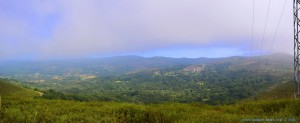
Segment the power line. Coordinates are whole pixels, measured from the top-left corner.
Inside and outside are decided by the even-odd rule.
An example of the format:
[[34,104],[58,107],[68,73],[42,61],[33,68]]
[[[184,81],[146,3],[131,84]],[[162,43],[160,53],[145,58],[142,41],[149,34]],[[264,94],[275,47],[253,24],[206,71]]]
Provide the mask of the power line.
[[276,28],[275,34],[272,40],[272,42],[271,46],[270,51],[272,51],[273,46],[275,42],[275,41],[278,31],[282,18],[285,8],[287,0],[285,0],[282,11],[281,12],[280,18]]
[[[251,35],[252,37],[251,41],[252,39],[251,46],[251,57],[250,55],[251,59],[251,64],[250,65],[254,63],[253,56],[253,50],[254,36],[254,28],[255,14],[255,0],[253,0],[253,1],[252,5],[253,3],[252,8],[252,28],[251,32],[252,30]],[[254,81],[253,88],[255,90],[256,81]],[[255,97],[254,98],[255,100]]]
[[[261,43],[261,52],[260,52],[258,61],[256,71],[257,71],[258,71],[260,62],[261,62],[261,57],[263,48],[263,44],[265,39],[266,30],[269,16],[269,13],[271,1],[269,0],[268,8],[267,12],[267,16],[266,17],[264,29],[263,36]],[[255,80],[254,85],[254,90],[256,90],[256,86],[257,82]],[[254,35],[253,33],[252,33],[253,34],[252,37],[253,35],[252,40],[252,46],[254,41],[253,39]],[[255,74],[256,78],[258,78],[258,76],[259,75]],[[255,2],[254,4],[255,1],[253,1],[253,5],[254,7]],[[254,10],[255,8],[253,7],[253,14],[255,10]],[[253,17],[253,24],[254,22],[254,15]],[[253,27],[254,29],[254,23],[253,25],[252,29]],[[252,47],[251,45],[251,51],[252,49],[253,45]],[[251,30],[253,31],[255,29]],[[259,72],[257,72],[255,72],[257,73]]]
[[[261,48],[260,46],[261,50],[260,48],[261,51],[259,56],[259,60],[257,68],[257,72],[258,71],[259,65],[261,61],[262,52],[263,50],[263,46],[265,38],[267,25],[269,16],[270,7],[271,1],[269,0],[267,15],[264,28],[263,37],[261,43]],[[254,35],[254,29],[255,13],[255,0],[253,0],[253,5],[252,22],[252,34],[251,51],[251,63],[254,63],[253,56],[253,51]],[[285,8],[287,0],[285,0],[283,7],[281,11],[280,17],[276,28],[275,33],[272,39],[272,43],[270,48],[270,52],[271,51],[275,42],[275,40],[277,36],[279,28],[282,18]],[[278,92],[272,91],[272,93],[294,93],[292,92]],[[256,84],[256,80],[255,83],[254,88]]]
[[253,6],[252,10],[253,8],[252,15],[252,35],[251,33],[252,37],[251,48],[251,63],[253,63],[253,50],[254,36],[254,28],[255,14],[255,0],[253,0]]
[[[283,16],[283,12],[284,12],[287,0],[285,0],[283,7],[281,11],[280,17],[278,22],[277,25],[274,36],[273,35],[272,41],[271,48],[270,46],[269,52],[271,52],[274,44],[276,40],[275,40],[277,36],[280,24],[281,24],[282,16]],[[270,62],[269,61],[269,59],[266,59],[266,63]]]
[[260,48],[261,51],[259,56],[261,57],[263,48],[263,46],[265,38],[266,30],[269,16],[269,12],[270,8],[271,0],[269,0],[268,8],[267,12],[267,16],[265,22],[264,29],[263,36],[261,44],[261,50]]
[[263,37],[261,43],[260,52],[258,62],[256,71],[259,71],[258,68],[259,70],[259,66],[261,62],[261,58],[263,50],[263,46],[265,39],[267,25],[269,16],[269,12],[270,8],[271,0],[269,0],[268,9],[267,10],[267,14],[264,26]]

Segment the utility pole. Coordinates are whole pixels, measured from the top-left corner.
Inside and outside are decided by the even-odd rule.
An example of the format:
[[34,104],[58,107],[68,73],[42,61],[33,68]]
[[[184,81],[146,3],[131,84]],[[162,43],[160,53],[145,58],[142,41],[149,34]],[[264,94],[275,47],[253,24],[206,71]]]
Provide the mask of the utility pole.
[[294,92],[295,98],[300,95],[300,81],[299,83],[300,75],[300,60],[299,56],[300,44],[299,40],[300,26],[299,12],[300,6],[300,0],[293,0],[293,9],[294,25],[294,89],[295,87]]

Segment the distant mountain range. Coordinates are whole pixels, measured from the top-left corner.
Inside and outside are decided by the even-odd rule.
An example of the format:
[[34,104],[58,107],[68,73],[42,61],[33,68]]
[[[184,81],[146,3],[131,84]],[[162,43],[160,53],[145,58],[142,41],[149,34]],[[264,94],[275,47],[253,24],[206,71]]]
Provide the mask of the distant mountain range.
[[0,62],[0,76],[4,77],[7,76],[14,76],[18,74],[36,74],[36,73],[48,75],[76,74],[91,74],[104,77],[107,76],[116,76],[125,74],[129,72],[142,70],[145,69],[160,69],[174,66],[183,65],[212,64],[230,64],[230,69],[252,69],[263,68],[267,69],[284,68],[290,68],[293,64],[293,58],[291,55],[283,54],[273,54],[267,56],[257,57],[259,56],[251,57],[239,57],[239,56],[224,58],[179,58],[157,57],[146,58],[137,56],[121,56],[105,58],[91,59],[83,59],[61,60],[32,61],[5,61]]

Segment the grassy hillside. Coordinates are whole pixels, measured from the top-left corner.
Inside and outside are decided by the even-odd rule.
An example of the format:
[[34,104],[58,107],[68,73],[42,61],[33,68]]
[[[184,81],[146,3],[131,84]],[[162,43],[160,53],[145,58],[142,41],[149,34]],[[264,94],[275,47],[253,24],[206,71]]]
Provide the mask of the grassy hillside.
[[261,119],[265,120],[270,119],[282,119],[286,118],[298,121],[300,120],[300,101],[292,100],[255,101],[240,103],[234,105],[216,106],[211,106],[197,103],[191,104],[170,103],[150,105],[141,105],[125,103],[103,102],[79,102],[73,101],[51,100],[38,99],[12,98],[4,98],[2,108],[0,112],[0,116],[1,122],[131,122],[135,122],[139,123],[144,122],[185,122],[189,123],[194,122],[239,122],[243,120],[250,120]]
[[89,123],[100,122],[139,123],[157,123],[161,122],[166,123],[208,123],[215,123],[226,122],[231,123],[247,121],[267,121],[274,120],[278,121],[283,120],[294,122],[300,122],[300,101],[292,99],[281,99],[246,101],[240,102],[235,104],[218,106],[212,106],[200,103],[167,103],[146,105],[125,103],[107,102],[84,102],[60,100],[51,100],[23,97],[20,93],[34,95],[37,93],[3,81],[1,83],[2,87],[6,87],[5,90],[1,90],[1,94],[5,95],[2,99],[2,105],[0,111],[0,123],[15,122],[28,122],[32,123],[39,122],[85,122]]
[[257,96],[258,99],[270,100],[275,99],[293,99],[295,98],[294,91],[294,83],[292,82],[284,82],[277,84],[271,87],[266,91],[259,93]]
[[39,92],[36,92],[32,90],[24,88],[14,84],[12,84],[13,81],[8,80],[4,79],[0,79],[0,95],[3,96],[14,96],[31,97],[38,96],[40,95]]

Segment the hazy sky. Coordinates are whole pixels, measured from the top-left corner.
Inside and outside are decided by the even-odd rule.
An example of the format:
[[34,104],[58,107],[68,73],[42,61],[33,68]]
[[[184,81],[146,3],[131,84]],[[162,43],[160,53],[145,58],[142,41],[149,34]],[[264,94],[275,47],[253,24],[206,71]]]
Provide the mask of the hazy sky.
[[[251,55],[253,0],[141,0],[0,0],[0,59],[40,59],[63,58],[100,57],[119,55],[159,56],[182,57],[222,57],[238,55]],[[266,28],[265,38],[263,38],[269,0],[255,0],[254,27],[254,37],[253,54],[259,54],[261,47],[262,40],[264,39],[263,46],[263,52],[278,52],[293,53],[293,33],[292,0],[287,0],[277,35],[274,37],[281,13],[284,7],[285,0],[271,0],[269,16]],[[274,44],[271,49],[272,41]]]

